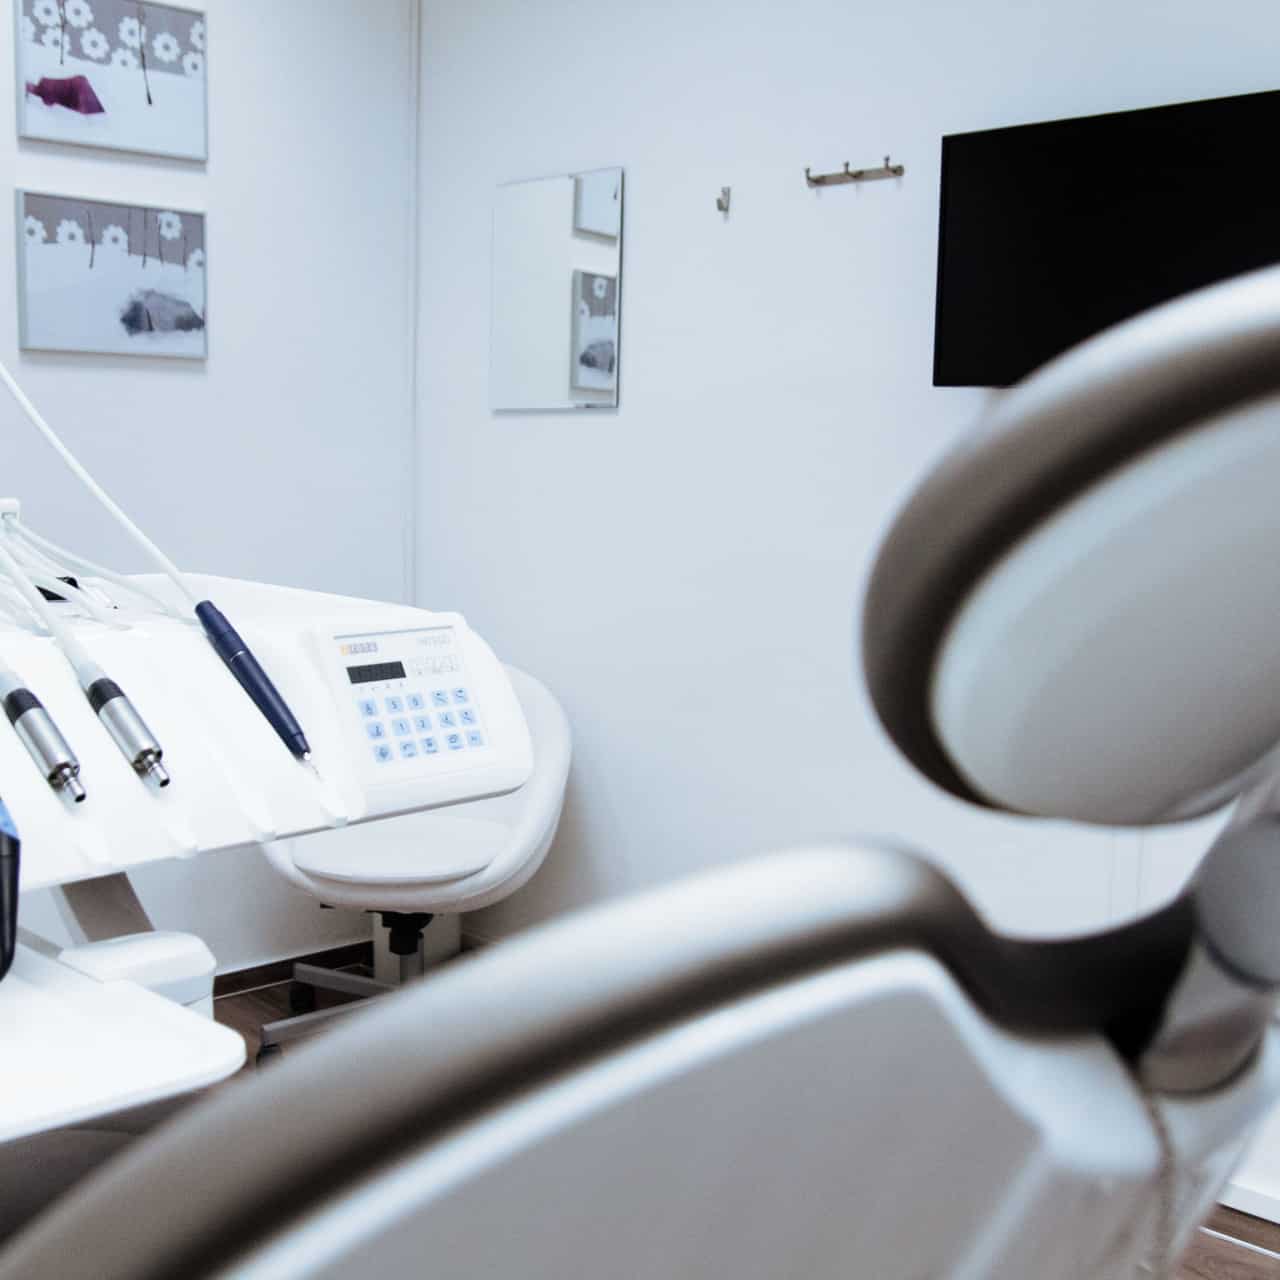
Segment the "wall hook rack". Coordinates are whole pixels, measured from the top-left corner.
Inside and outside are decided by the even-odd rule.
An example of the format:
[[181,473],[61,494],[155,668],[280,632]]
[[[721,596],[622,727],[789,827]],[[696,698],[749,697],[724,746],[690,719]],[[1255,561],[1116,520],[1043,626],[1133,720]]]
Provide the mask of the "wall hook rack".
[[837,185],[854,182],[872,181],[894,177],[902,177],[905,173],[905,165],[891,163],[890,155],[886,155],[882,166],[851,170],[848,161],[841,172],[813,175],[807,165],[805,169],[806,184],[810,187]]

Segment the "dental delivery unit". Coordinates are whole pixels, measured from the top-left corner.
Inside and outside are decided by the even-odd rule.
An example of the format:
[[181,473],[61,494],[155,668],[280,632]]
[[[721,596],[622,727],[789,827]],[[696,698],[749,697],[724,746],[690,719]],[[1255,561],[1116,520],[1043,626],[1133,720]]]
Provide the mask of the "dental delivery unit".
[[19,891],[97,878],[145,862],[247,844],[515,790],[527,780],[533,763],[528,731],[507,675],[487,645],[455,614],[182,573],[112,500],[68,450],[2,365],[0,378],[24,412],[72,471],[161,571],[143,576],[116,573],[34,531],[23,521],[17,499],[0,499],[0,701],[13,732],[0,733],[0,976],[13,963]]

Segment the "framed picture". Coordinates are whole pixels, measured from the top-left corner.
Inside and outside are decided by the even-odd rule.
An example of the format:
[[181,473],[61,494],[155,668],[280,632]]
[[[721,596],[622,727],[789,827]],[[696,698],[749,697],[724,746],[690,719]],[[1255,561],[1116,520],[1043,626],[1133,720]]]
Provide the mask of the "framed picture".
[[23,137],[199,160],[207,159],[207,24],[204,12],[164,4],[140,3],[136,0],[14,0],[18,132]]
[[20,345],[23,349],[144,355],[201,359],[207,355],[205,215],[200,213],[21,191],[17,195],[19,322]]
[[576,269],[573,273],[573,329],[571,386],[576,389],[612,391],[616,386],[618,321],[618,289],[616,277]]

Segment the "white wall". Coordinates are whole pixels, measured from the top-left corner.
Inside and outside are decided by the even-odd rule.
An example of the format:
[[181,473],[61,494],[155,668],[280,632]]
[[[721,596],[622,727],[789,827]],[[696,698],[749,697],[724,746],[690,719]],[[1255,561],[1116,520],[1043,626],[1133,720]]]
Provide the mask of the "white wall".
[[[476,0],[464,6],[424,3],[420,261],[421,601],[461,609],[512,660],[541,675],[566,703],[578,746],[562,837],[530,888],[476,922],[494,935],[571,906],[815,833],[899,832],[947,864],[998,922],[1019,929],[1062,930],[1097,924],[1173,891],[1196,837],[1117,837],[985,817],[938,796],[898,761],[871,720],[854,668],[855,607],[876,539],[909,486],[979,413],[983,393],[930,387],[940,137],[943,133],[1276,87],[1280,15],[1266,0],[1078,0],[1072,5],[798,2],[790,5],[710,0],[697,5]],[[620,406],[616,414],[493,417],[487,410],[489,222],[495,184],[518,177],[615,164],[627,169]],[[888,151],[908,168],[902,182],[809,191],[802,172],[876,163]],[[734,188],[729,220],[713,209],[721,185]]]
[[[46,354],[18,356],[12,248],[0,254],[0,353],[83,462],[175,559],[187,568],[387,599],[407,598],[413,358],[411,249],[416,45],[414,0],[374,0],[357,6],[337,0],[204,0],[210,24],[210,160],[204,166],[42,144],[16,143],[11,96],[0,93],[0,156],[15,186],[208,211],[210,321],[207,363]],[[369,935],[365,916],[319,910],[311,899],[288,887],[254,853],[231,853],[149,868],[133,877],[158,926],[194,929],[210,942],[224,970]],[[5,476],[0,487],[19,496],[32,526],[127,569],[146,567],[7,404],[0,404]],[[30,926],[58,932],[48,895],[32,895],[22,912]],[[13,245],[12,200],[0,200],[0,244]],[[9,13],[0,25],[0,66],[13,66]]]
[[[975,419],[984,393],[930,387],[940,136],[947,132],[1273,87],[1280,18],[1259,0],[1042,6],[907,3],[884,7],[809,0],[788,7],[710,0],[699,4],[424,4],[420,262],[421,602],[463,609],[504,655],[540,674],[565,700],[578,748],[562,839],[531,888],[477,923],[496,933],[577,904],[816,833],[899,832],[952,868],[993,917],[1014,928],[1072,929],[1136,908],[1144,880],[1140,840],[984,817],[937,795],[897,759],[872,721],[854,669],[854,611],[872,549],[889,515],[924,468]],[[493,416],[487,409],[490,214],[498,182],[617,163],[627,169],[620,406],[616,413]],[[802,172],[877,162],[887,151],[908,167],[903,181],[810,191]],[[722,184],[734,188],[728,221],[713,206]]]

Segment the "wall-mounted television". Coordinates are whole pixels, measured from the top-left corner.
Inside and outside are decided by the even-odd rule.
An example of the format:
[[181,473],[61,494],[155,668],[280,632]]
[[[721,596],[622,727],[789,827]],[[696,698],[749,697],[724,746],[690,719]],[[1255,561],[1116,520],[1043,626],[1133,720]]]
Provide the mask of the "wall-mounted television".
[[1280,133],[1280,90],[1124,112],[953,135],[943,138],[934,365],[934,385],[1008,386],[1062,351],[1111,325],[1179,294],[1280,260],[1280,166],[1275,157]]

